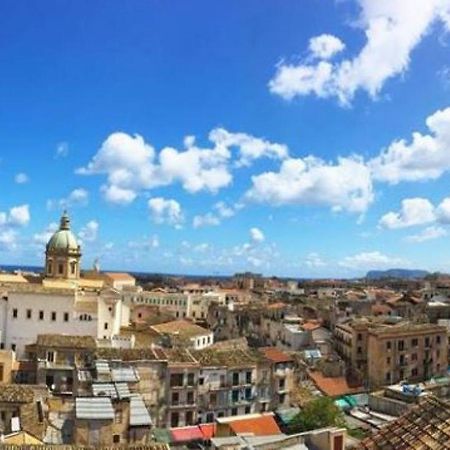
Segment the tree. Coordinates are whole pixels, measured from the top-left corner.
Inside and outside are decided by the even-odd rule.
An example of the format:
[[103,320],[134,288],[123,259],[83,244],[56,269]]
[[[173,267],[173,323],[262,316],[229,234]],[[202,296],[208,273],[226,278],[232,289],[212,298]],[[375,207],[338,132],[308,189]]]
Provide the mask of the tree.
[[294,417],[292,425],[299,428],[300,430],[305,431],[332,426],[336,426],[341,427],[345,425],[345,420],[342,412],[330,397],[318,397],[305,404],[301,411]]

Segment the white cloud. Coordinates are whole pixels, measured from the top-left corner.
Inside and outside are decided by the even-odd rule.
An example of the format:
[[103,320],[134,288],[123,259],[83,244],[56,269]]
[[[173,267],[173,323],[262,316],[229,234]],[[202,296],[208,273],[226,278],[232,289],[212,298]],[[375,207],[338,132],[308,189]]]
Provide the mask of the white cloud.
[[96,240],[97,238],[99,227],[99,223],[94,220],[90,220],[86,225],[82,227],[78,234],[78,237],[83,241],[88,242],[92,242]]
[[193,220],[193,224],[194,228],[197,228],[207,226],[216,226],[220,225],[223,219],[227,219],[233,217],[237,211],[243,208],[243,204],[237,203],[230,205],[223,201],[219,201],[213,205],[213,212],[209,212],[203,215],[196,215]]
[[409,236],[406,239],[407,241],[415,243],[419,243],[439,238],[448,235],[447,231],[442,227],[438,226],[431,226],[426,228],[417,234]]
[[220,225],[221,221],[219,217],[211,213],[207,213],[203,215],[196,215],[193,219],[193,226],[194,228],[198,228],[206,226],[216,226]]
[[252,162],[263,157],[280,160],[287,158],[289,153],[287,146],[281,144],[269,142],[267,140],[254,137],[245,133],[231,133],[222,128],[217,128],[212,130],[209,136],[210,140],[218,147],[230,148],[235,147],[238,149],[238,159],[235,164],[238,166],[250,166]]
[[438,221],[443,224],[450,224],[450,197],[447,197],[440,203],[436,209],[436,216]]
[[57,200],[53,200],[49,199],[47,202],[47,209],[60,208],[67,208],[75,206],[86,206],[89,201],[89,193],[86,189],[82,188],[77,188],[72,190],[67,197]]
[[0,233],[0,249],[5,250],[12,250],[16,248],[17,246],[17,240],[18,236],[16,231],[11,229],[7,229],[5,230],[1,230]]
[[[364,31],[366,38],[365,44],[357,55],[352,59],[345,59],[332,64],[327,61],[328,55],[324,50],[321,61],[311,64],[308,60],[292,64],[283,63],[278,66],[276,74],[269,84],[270,91],[286,99],[312,94],[322,97],[337,97],[341,104],[348,104],[358,90],[365,90],[372,98],[377,96],[387,80],[408,70],[411,52],[424,37],[434,22],[441,20],[448,26],[448,13],[450,6],[450,0],[358,0],[361,10],[357,22]],[[312,49],[312,56],[319,56],[318,52]]]
[[398,257],[389,256],[377,251],[373,251],[371,252],[363,252],[350,256],[345,257],[339,264],[340,266],[351,269],[364,270],[376,269],[391,268],[400,265],[404,266],[409,264],[408,262]]
[[302,159],[288,159],[283,162],[279,172],[268,172],[252,177],[252,188],[246,193],[246,198],[253,201],[269,203],[274,205],[293,204],[310,204],[330,206],[334,210],[345,210],[353,212],[364,212],[373,200],[372,182],[369,169],[359,157],[339,158],[336,164],[330,164],[314,157],[310,156]]
[[8,218],[7,219],[8,224],[15,226],[24,226],[28,224],[31,218],[29,210],[29,205],[26,204],[14,207],[10,209]]
[[328,34],[321,34],[323,35],[316,36],[310,39],[309,44],[309,50],[312,56],[316,58],[323,59],[328,59],[340,52],[344,50],[345,45],[340,39],[335,36]]
[[160,197],[151,198],[148,202],[148,207],[149,207],[152,219],[155,223],[160,224],[166,223],[173,226],[178,227],[184,222],[184,217],[181,206],[176,200],[171,199],[167,199]]
[[250,229],[250,237],[252,242],[255,243],[260,243],[264,241],[265,240],[265,236],[264,233],[258,228],[254,227]]
[[111,134],[104,142],[87,166],[78,169],[76,173],[85,175],[102,174],[107,176],[107,182],[102,188],[105,199],[113,203],[124,204],[131,203],[140,192],[163,186],[179,183],[187,191],[191,193],[205,191],[214,193],[232,183],[232,168],[250,165],[254,160],[265,157],[275,159],[287,158],[288,151],[286,146],[274,143],[243,133],[231,133],[221,127],[210,131],[209,139],[212,144],[208,149],[196,146],[195,137],[189,136],[184,139],[185,149],[181,151],[171,147],[165,147],[157,154],[152,146],[146,143],[140,135],[133,136],[119,132]]
[[430,201],[424,198],[410,198],[402,200],[401,204],[401,208],[399,212],[390,212],[386,214],[380,219],[379,224],[384,227],[390,229],[401,228],[424,224],[433,222],[435,219],[434,206]]
[[124,189],[119,187],[115,185],[103,185],[101,189],[104,197],[108,202],[121,205],[126,205],[134,201],[137,195],[136,192],[130,189]]
[[442,110],[438,110],[426,119],[427,126],[430,130],[430,134],[413,133],[411,142],[407,143],[404,139],[394,141],[388,148],[381,152],[379,156],[373,159],[369,163],[375,179],[395,184],[401,181],[417,181],[437,178],[450,169],[450,107]]
[[27,174],[22,172],[17,174],[16,174],[14,179],[16,184],[25,184],[29,182],[29,178]]
[[69,146],[67,142],[62,142],[58,143],[56,148],[55,155],[56,158],[64,158],[68,156],[69,152]]
[[235,214],[236,206],[227,205],[224,201],[219,201],[214,205],[214,209],[218,211],[217,212],[221,218],[229,218],[234,216]]
[[326,266],[327,264],[320,256],[317,252],[312,252],[307,255],[307,256],[305,260],[305,265],[310,268],[320,268]]
[[52,222],[47,226],[45,230],[39,233],[35,233],[33,236],[33,241],[37,244],[42,245],[46,245],[49,240],[54,233],[58,228],[58,224],[56,222]]

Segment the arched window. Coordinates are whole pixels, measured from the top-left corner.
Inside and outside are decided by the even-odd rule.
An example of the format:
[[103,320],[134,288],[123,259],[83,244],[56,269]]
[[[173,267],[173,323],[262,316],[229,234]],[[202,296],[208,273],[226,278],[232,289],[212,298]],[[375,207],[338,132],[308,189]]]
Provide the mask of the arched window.
[[71,275],[72,274],[73,276],[76,272],[76,262],[74,261],[73,260],[70,264]]
[[48,261],[47,268],[47,272],[48,274],[52,274],[52,261]]

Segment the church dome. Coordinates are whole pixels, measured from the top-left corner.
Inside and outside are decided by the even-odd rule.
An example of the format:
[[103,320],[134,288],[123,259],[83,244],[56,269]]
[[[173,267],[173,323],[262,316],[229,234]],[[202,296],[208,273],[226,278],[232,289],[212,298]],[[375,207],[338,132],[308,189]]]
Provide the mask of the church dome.
[[70,227],[70,220],[66,212],[64,212],[61,218],[60,224],[60,228],[55,232],[48,242],[47,247],[47,251],[79,251],[79,246],[75,235],[71,232]]

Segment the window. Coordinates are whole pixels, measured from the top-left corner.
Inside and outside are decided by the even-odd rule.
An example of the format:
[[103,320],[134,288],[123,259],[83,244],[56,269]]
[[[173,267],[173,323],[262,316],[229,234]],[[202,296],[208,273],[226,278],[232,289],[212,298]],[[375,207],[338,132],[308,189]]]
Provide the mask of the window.
[[389,372],[387,372],[385,378],[386,382],[390,382],[391,380],[391,373]]
[[59,263],[61,264],[58,264],[58,274],[63,274],[64,270],[63,264]]
[[199,385],[203,385],[204,383],[204,378],[199,378]]
[[170,381],[170,387],[179,387],[183,386],[183,374],[171,374]]
[[357,335],[357,340],[360,341],[362,340],[362,335],[363,334],[359,333]]
[[187,394],[187,404],[194,404],[194,392],[190,391]]
[[69,320],[69,313],[65,312],[64,315],[64,322],[68,322]]
[[108,328],[108,324],[106,321],[104,324],[104,330],[107,330]]
[[185,424],[188,425],[193,425],[193,412],[191,411],[187,411],[185,417]]
[[246,406],[245,408],[245,412],[243,413],[247,414],[250,414],[251,412],[251,408],[250,406]]
[[279,389],[282,390],[285,388],[285,381],[284,379],[280,379],[279,382]]
[[53,311],[51,314],[51,319],[52,321],[56,321],[56,312]]
[[12,316],[13,318],[17,318],[18,316],[18,312],[17,308],[14,308],[12,311]]
[[2,364],[0,364],[0,382],[3,382],[4,378],[4,365]]
[[252,389],[250,388],[246,388],[245,391],[245,398],[247,401],[251,399],[252,391]]
[[45,311],[41,310],[39,312],[39,320],[44,320],[44,312]]
[[16,344],[12,343],[11,346],[11,350],[14,351],[16,350]]
[[416,338],[412,339],[411,344],[413,347],[417,347],[418,345],[418,340],[419,339]]
[[386,344],[387,351],[388,350],[392,349],[391,348],[391,344],[392,346],[391,341],[387,341]]
[[171,401],[172,405],[176,405],[175,406],[179,404],[179,393],[177,392],[173,392],[172,395],[172,397]]
[[357,353],[360,354],[362,353],[362,347],[358,346],[360,347],[357,347]]
[[232,383],[234,386],[239,385],[239,374],[238,372],[234,372],[232,376]]
[[177,412],[172,412],[171,417],[171,427],[178,427],[179,423],[179,413]]
[[232,408],[231,411],[231,415],[234,416],[238,415],[238,409],[236,408]]
[[425,339],[425,346],[428,347],[430,346],[430,339],[431,338],[427,337]]
[[193,386],[195,383],[195,374],[193,373],[189,373],[187,377],[187,382],[188,386]]
[[251,384],[252,380],[252,373],[251,371],[247,371],[246,374],[246,382],[247,384]]
[[[114,435],[113,436],[113,443],[120,443],[120,435],[116,434]],[[120,423],[119,421],[118,423]]]
[[436,343],[439,344],[441,343],[441,337],[439,334],[436,338]]
[[73,276],[76,272],[76,262],[73,261],[70,263],[71,273]]
[[54,352],[52,351],[48,351],[47,354],[47,361],[50,362],[54,362],[55,358]]
[[413,353],[411,356],[412,361],[416,361],[417,359],[417,353]]
[[48,274],[51,274],[52,272],[52,263],[50,260],[48,263],[47,270]]
[[411,372],[411,374],[414,378],[415,377],[418,375],[418,370],[417,368],[413,368]]
[[233,390],[232,393],[232,400],[233,402],[237,402],[239,399],[239,391],[237,390]]
[[387,357],[386,362],[388,364],[392,363],[391,362],[391,357]]
[[404,345],[404,341],[403,340],[399,340],[401,341],[398,341],[398,349],[399,351],[403,351],[405,347]]
[[26,312],[26,317],[27,319],[31,319],[32,317],[32,311],[31,309],[27,309]]

